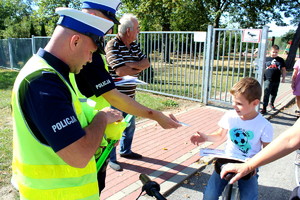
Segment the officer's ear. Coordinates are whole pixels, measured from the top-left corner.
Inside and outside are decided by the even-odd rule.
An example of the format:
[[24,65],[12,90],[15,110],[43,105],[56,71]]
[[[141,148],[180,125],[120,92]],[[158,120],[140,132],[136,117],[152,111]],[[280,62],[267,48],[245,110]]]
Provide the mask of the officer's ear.
[[81,38],[80,35],[76,34],[72,36],[70,42],[70,49],[73,50],[77,47],[79,43]]

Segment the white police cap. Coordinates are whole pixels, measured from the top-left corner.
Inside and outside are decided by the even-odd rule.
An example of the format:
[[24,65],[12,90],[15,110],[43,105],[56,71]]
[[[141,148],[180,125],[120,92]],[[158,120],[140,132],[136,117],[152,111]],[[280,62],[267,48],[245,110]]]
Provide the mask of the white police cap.
[[93,9],[101,11],[104,15],[112,20],[115,24],[119,24],[121,23],[117,20],[116,15],[115,16],[117,10],[120,5],[120,0],[81,0],[82,4],[82,8],[89,9]]
[[111,29],[114,24],[110,21],[100,17],[86,13],[83,12],[75,9],[69,8],[64,8],[60,7],[62,8],[56,8],[56,14],[57,12],[60,16],[59,20],[58,20],[57,24],[83,34],[89,36],[93,38],[100,37],[104,36],[107,32],[107,31]]

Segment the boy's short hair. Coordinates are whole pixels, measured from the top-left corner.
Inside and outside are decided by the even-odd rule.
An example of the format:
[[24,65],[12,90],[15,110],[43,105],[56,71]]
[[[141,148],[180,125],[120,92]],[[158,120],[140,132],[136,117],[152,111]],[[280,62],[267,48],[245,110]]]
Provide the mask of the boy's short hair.
[[233,96],[239,94],[243,95],[249,103],[257,99],[259,100],[261,99],[262,91],[261,85],[259,83],[256,79],[249,77],[247,77],[242,79],[233,85],[233,86],[230,90],[230,92]]
[[279,50],[279,46],[278,45],[274,45],[270,48],[272,49]]

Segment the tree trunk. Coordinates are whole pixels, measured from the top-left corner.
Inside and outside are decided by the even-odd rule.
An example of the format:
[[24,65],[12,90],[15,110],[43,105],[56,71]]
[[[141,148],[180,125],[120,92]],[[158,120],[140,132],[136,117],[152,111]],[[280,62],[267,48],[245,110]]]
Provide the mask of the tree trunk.
[[291,46],[290,47],[290,48],[287,59],[286,58],[286,62],[287,70],[292,70],[293,68],[294,62],[295,64],[295,60],[297,49],[298,48],[300,48],[300,24],[299,22],[298,27],[295,34],[294,35]]

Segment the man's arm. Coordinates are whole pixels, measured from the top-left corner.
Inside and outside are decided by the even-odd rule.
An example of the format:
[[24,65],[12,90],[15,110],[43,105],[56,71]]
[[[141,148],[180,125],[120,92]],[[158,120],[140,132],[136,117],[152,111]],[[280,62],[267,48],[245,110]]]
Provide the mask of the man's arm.
[[271,142],[262,142],[262,147],[264,148]]
[[140,61],[130,62],[124,63],[126,64],[122,66],[115,69],[115,71],[118,76],[122,76],[131,75],[131,76],[141,72],[146,69],[150,67],[149,59],[145,58]]
[[151,119],[157,121],[160,125],[162,127],[166,129],[169,128],[177,128],[181,126],[177,121],[177,120],[173,115],[169,115],[169,117],[161,112],[149,108],[142,105],[133,99],[124,94],[123,94],[116,89],[113,89],[103,94],[103,97],[113,106],[127,113],[138,116]]
[[94,118],[90,125],[85,128],[84,129],[86,133],[83,137],[64,148],[57,152],[56,152],[65,162],[71,166],[80,168],[84,168],[88,163],[94,154],[101,143],[104,131],[107,124],[107,118],[105,113],[103,112],[99,112]]
[[[146,69],[150,67],[150,63],[148,59],[142,52],[139,47],[135,44],[135,51],[134,55],[124,53],[120,48],[120,46],[116,40],[112,38],[107,44],[105,48],[106,56],[107,61],[110,67],[115,70],[115,71],[118,76],[135,75]],[[133,56],[131,57],[133,58],[128,60],[128,56]]]
[[284,67],[281,69],[282,73],[282,81],[280,82],[285,83],[286,73],[286,67]]

